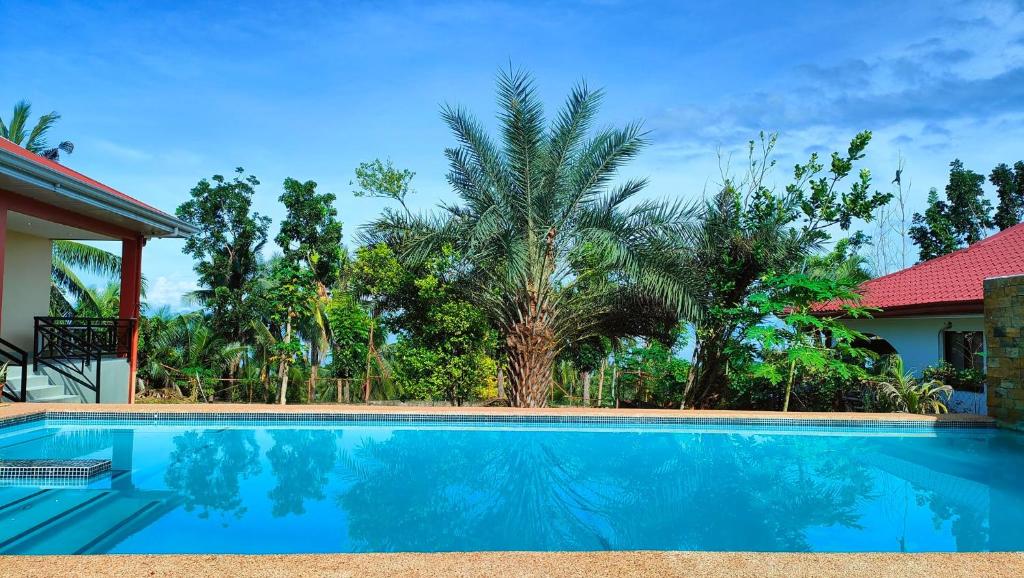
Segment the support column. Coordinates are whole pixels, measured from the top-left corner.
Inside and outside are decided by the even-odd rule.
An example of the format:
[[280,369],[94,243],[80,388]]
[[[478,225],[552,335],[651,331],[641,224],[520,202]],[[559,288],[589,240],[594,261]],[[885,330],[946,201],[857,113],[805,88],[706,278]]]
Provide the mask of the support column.
[[988,414],[1005,426],[1017,429],[1024,429],[1024,348],[1021,341],[1024,336],[1024,275],[985,279],[984,284],[985,331],[986,346],[987,398]]
[[128,397],[129,403],[134,403],[134,397],[138,356],[138,339],[141,298],[141,257],[144,239],[140,237],[122,239],[121,272],[121,277],[119,311],[119,317],[123,319],[135,319],[132,330],[128,338],[128,358],[129,366]]

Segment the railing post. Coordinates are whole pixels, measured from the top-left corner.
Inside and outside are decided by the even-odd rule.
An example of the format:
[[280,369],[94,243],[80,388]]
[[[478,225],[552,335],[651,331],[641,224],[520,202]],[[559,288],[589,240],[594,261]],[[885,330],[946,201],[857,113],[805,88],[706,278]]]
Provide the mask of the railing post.
[[28,356],[27,352],[22,352],[21,361],[21,376],[20,380],[21,398],[21,402],[27,402],[27,389],[28,367]]

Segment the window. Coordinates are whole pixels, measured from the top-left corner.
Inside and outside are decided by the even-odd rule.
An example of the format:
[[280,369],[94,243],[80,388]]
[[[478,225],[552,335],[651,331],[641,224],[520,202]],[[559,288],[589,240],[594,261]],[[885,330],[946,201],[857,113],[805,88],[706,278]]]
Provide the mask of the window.
[[943,331],[944,351],[944,360],[958,369],[974,369],[980,371],[984,369],[983,355],[984,351],[984,340],[982,331]]

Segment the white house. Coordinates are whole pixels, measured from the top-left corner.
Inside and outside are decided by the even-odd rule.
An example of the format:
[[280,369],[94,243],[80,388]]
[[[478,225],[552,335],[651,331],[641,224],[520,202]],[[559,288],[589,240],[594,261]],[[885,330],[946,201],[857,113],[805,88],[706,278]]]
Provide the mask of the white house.
[[[971,367],[984,371],[985,355],[983,308],[983,281],[988,278],[1024,274],[1024,224],[1019,224],[978,242],[969,247],[863,283],[859,288],[864,306],[878,308],[870,319],[849,319],[845,321],[848,326],[872,337],[872,348],[883,354],[897,353],[902,357],[908,370],[916,372],[944,360],[961,369]],[[985,412],[984,393],[958,392],[953,401],[953,408],[962,411]],[[841,314],[840,302],[818,305],[815,310],[818,314]]]

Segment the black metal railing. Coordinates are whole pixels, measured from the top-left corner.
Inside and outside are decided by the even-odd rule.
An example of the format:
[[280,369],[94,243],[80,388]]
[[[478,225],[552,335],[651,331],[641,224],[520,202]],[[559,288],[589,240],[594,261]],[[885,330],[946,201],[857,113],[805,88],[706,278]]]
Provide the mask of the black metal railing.
[[[27,400],[28,358],[28,353],[24,350],[5,340],[0,337],[0,356],[4,361],[3,383],[0,383],[1,398],[5,397],[14,401],[18,401],[23,402]],[[12,391],[9,386],[6,378],[7,372],[12,367],[21,367],[20,384],[19,391]]]
[[35,317],[33,367],[36,372],[40,365],[49,368],[82,387],[94,391],[96,403],[100,402],[101,367],[103,358],[112,356],[127,357],[130,353],[135,319],[64,317]]

